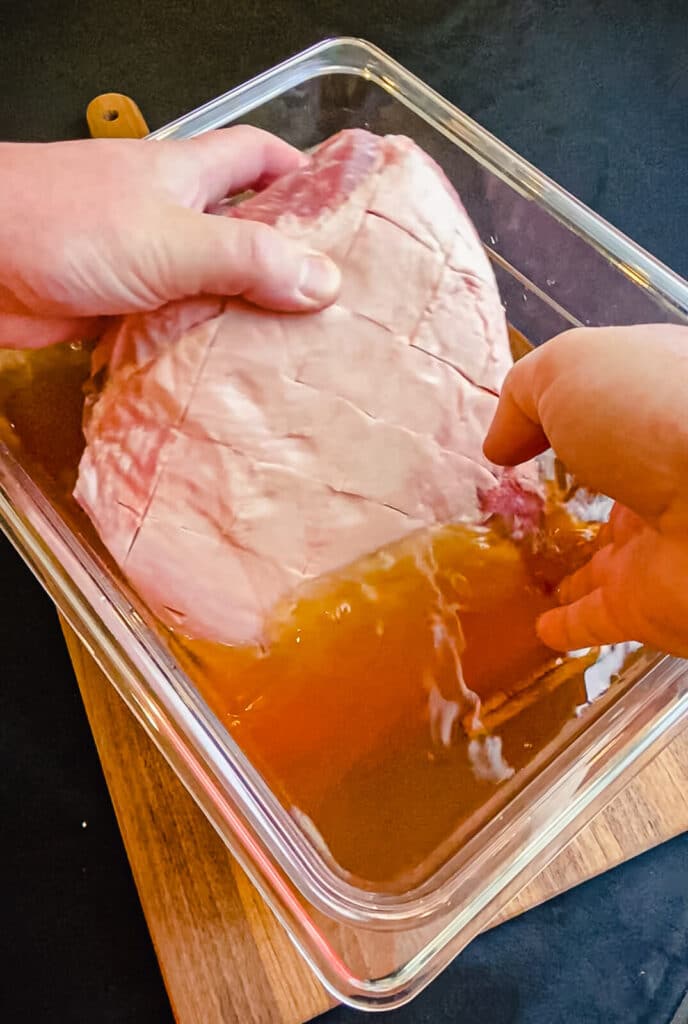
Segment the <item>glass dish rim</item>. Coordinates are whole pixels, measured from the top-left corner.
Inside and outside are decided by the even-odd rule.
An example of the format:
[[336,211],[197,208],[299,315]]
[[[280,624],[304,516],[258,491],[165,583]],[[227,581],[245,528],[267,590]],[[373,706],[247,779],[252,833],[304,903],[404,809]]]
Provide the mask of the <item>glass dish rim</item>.
[[[184,138],[228,124],[282,93],[288,88],[327,74],[357,74],[379,85],[456,144],[460,135],[463,148],[480,163],[524,196],[535,200],[558,220],[588,242],[640,288],[651,288],[655,298],[688,320],[688,281],[588,207],[378,47],[364,39],[350,36],[333,36],[318,42],[150,133],[148,139]],[[349,63],[327,64],[327,54],[344,48],[352,59]],[[420,99],[432,105],[433,115],[419,103]]]
[[[428,921],[436,909],[444,909],[459,885],[455,870],[431,893],[433,874],[423,886],[400,897],[376,894],[348,885],[328,866],[204,703],[191,683],[173,663],[159,640],[150,632],[120,588],[115,588],[89,551],[84,547],[9,455],[3,460],[0,505],[4,528],[39,577],[73,609],[67,617],[81,635],[88,633],[91,649],[101,645],[111,653],[96,660],[130,660],[128,704],[159,747],[160,715],[167,715],[193,746],[194,759],[205,773],[233,787],[232,795],[259,837],[295,887],[316,908],[341,921],[380,927]],[[688,313],[688,284],[593,213],[374,46],[364,41],[343,37],[323,41],[147,136],[159,140],[193,134],[205,117],[225,124],[297,84],[331,73],[357,74],[375,81],[420,116],[521,192],[534,200],[592,244],[641,287],[653,290],[658,299],[680,314]],[[657,683],[683,668],[676,659],[661,658],[641,680],[657,676]],[[570,752],[604,731],[605,711],[566,749]],[[338,65],[326,64],[327,53],[344,48],[361,60]],[[556,775],[558,783],[565,777],[553,771],[561,766],[557,757],[533,782]],[[10,493],[22,493],[31,514],[18,512]],[[46,536],[65,552],[65,561],[57,560]],[[482,829],[461,851],[473,850],[486,831]],[[150,679],[162,676],[165,700]],[[531,788],[530,782],[509,807],[509,813]],[[224,772],[218,772],[217,753],[222,757]],[[199,735],[205,739],[206,749],[199,749]],[[421,97],[430,109],[417,106]]]

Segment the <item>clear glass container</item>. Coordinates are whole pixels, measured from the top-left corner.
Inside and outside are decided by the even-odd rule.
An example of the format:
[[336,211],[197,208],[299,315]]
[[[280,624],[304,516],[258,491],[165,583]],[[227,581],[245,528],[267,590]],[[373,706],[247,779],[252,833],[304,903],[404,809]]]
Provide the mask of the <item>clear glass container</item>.
[[[284,807],[209,708],[151,625],[147,614],[83,531],[65,514],[44,481],[31,474],[7,444],[0,449],[0,514],[2,527],[266,899],[314,971],[335,997],[365,1010],[399,1006],[419,992],[569,840],[677,731],[688,709],[688,688],[683,662],[643,650],[605,693],[585,710],[575,726],[515,784],[507,783],[481,809],[470,833],[403,892],[356,886],[329,862],[307,828]],[[491,258],[510,323],[535,345],[569,326],[654,322],[688,323],[688,285],[373,46],[355,39],[335,39],[319,44],[152,134],[151,139],[183,138],[235,122],[255,124],[306,150],[343,128],[362,127],[378,133],[410,135],[443,167],[459,192]]]

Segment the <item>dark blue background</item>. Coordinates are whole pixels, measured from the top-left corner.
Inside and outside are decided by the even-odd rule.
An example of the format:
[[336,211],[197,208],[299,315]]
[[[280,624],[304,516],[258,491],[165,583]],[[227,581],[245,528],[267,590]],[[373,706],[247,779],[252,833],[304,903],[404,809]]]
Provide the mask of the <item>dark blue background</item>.
[[[0,0],[0,138],[45,140],[84,135],[83,111],[93,95],[112,90],[134,95],[154,128],[314,41],[333,34],[357,34],[377,43],[588,204],[680,272],[688,276],[688,4],[637,0],[550,2],[410,0],[241,4],[227,0],[127,0],[121,3]],[[11,551],[2,541],[0,733],[3,891],[0,960],[0,1021],[69,1024],[166,1024],[172,1019],[72,673],[51,606]],[[397,1024],[456,1021],[465,1024],[655,1024],[688,1019],[679,1004],[688,985],[688,839],[682,838],[477,940],[441,978],[409,1008],[377,1018]],[[327,1016],[328,1024],[360,1021],[357,1014],[339,1008]]]

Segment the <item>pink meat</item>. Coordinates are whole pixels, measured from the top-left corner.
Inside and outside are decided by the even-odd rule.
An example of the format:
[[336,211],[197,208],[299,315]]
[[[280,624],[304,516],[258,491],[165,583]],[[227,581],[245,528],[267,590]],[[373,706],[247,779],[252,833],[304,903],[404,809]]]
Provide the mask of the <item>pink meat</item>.
[[482,442],[511,359],[504,315],[489,261],[460,201],[439,168],[410,140],[349,130],[318,148],[311,163],[238,206],[221,208],[222,214],[264,221],[331,254],[342,268],[343,286],[338,304],[318,314],[268,314],[239,301],[207,298],[176,303],[152,314],[125,318],[102,340],[93,369],[107,368],[107,385],[91,410],[75,496],[94,523],[107,548],[158,618],[190,635],[230,643],[257,642],[274,606],[301,584],[417,530],[450,520],[480,521],[501,507],[534,510],[522,493],[533,484],[529,476],[504,480],[482,455]]

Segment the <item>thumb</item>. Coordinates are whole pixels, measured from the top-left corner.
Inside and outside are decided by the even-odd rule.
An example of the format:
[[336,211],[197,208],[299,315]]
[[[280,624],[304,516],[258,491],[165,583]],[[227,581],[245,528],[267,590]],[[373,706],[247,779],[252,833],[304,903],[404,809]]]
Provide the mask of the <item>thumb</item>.
[[157,238],[161,250],[156,254],[155,273],[159,280],[150,283],[163,302],[194,295],[240,296],[264,308],[285,311],[315,310],[331,304],[338,295],[341,279],[337,266],[324,254],[311,251],[266,224],[195,212],[176,206],[173,215],[164,216]]
[[542,363],[552,351],[545,345],[528,353],[511,368],[503,385],[498,405],[484,443],[484,452],[488,459],[497,465],[515,465],[531,459],[548,448],[549,444],[540,420],[539,405],[542,395]]

